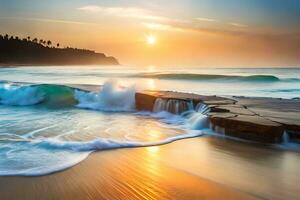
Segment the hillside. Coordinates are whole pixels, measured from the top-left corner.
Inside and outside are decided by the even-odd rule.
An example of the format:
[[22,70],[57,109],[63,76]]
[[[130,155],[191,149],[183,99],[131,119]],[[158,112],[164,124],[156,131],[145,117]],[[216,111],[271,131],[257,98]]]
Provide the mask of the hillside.
[[10,36],[6,35],[4,36],[0,35],[0,65],[98,65],[117,65],[119,64],[116,58],[107,56],[103,53],[97,53],[94,51],[83,49],[72,48],[68,47],[64,48],[59,48],[60,44],[56,44],[54,48],[51,41],[40,40],[36,38],[32,39],[29,37],[22,39],[18,37]]

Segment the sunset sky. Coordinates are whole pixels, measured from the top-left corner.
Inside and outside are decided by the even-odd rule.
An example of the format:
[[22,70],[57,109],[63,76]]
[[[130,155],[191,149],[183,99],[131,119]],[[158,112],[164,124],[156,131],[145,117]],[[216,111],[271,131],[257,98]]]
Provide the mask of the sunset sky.
[[0,34],[10,34],[25,37],[29,36],[50,40],[54,43],[58,42],[63,46],[69,46],[96,50],[116,57],[122,64],[147,66],[151,65],[164,66],[232,67],[271,66],[300,66],[300,1],[296,0],[174,0],[71,0],[66,1],[58,0],[45,1],[37,0],[0,0]]

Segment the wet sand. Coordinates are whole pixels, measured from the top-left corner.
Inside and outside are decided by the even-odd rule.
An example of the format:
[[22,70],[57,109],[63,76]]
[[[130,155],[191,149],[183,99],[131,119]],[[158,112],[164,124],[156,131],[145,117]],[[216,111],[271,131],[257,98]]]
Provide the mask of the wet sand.
[[[0,191],[1,199],[62,199],[140,199],[219,199],[256,199],[255,196],[240,191],[232,187],[223,185],[199,176],[193,175],[189,171],[198,170],[193,163],[197,163],[197,146],[203,144],[206,138],[195,138],[191,139],[178,141],[168,145],[142,148],[112,150],[93,153],[89,158],[77,165],[71,168],[61,172],[39,177],[0,177]],[[175,158],[171,154],[175,153],[180,150],[180,155]],[[204,156],[203,153],[198,156]]]

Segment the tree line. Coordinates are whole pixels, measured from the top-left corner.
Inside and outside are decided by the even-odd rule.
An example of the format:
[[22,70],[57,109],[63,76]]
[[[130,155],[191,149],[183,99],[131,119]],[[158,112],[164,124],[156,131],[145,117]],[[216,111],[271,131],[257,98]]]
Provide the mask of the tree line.
[[[32,38],[29,36],[25,38],[21,38],[17,36],[11,36],[7,34],[3,35],[0,34],[0,39],[10,41],[14,41],[14,40],[18,41],[29,42],[37,43],[44,46],[49,47],[55,47],[53,46],[52,46],[52,42],[51,40],[47,40],[35,38]],[[56,45],[57,49],[58,47],[59,49],[60,45],[58,42]]]
[[30,36],[23,38],[16,36],[11,36],[7,34],[3,35],[0,34],[0,64],[7,64],[36,65],[40,64],[47,65],[53,64],[62,65],[85,64],[118,64],[118,61],[113,57],[108,57],[102,53],[97,53],[91,50],[68,47],[61,48],[59,43],[53,44],[51,40],[47,40],[35,38],[31,38]]

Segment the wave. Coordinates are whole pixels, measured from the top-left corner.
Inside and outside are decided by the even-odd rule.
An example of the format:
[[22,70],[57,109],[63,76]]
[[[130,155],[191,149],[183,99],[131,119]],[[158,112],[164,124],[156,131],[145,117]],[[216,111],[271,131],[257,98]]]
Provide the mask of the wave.
[[144,73],[136,75],[135,76],[135,77],[146,78],[163,79],[178,80],[185,80],[204,81],[208,81],[212,80],[217,81],[217,80],[224,81],[236,81],[257,82],[268,82],[287,81],[300,81],[300,80],[295,78],[289,79],[281,79],[275,76],[271,75],[255,75],[245,76],[225,75],[204,74],[197,74],[187,73],[183,74],[169,73]]
[[19,106],[27,106],[31,105],[42,104],[41,103],[53,106],[63,106],[72,105],[77,102],[74,97],[74,90],[70,87],[59,85],[42,84],[36,85],[31,85],[11,83],[2,83],[0,86],[0,104]]
[[282,93],[300,93],[300,89],[296,88],[292,88],[290,89],[279,89],[267,90],[265,91],[277,93],[279,92]]
[[[13,147],[11,151],[7,145],[8,150],[0,152],[0,176],[10,176],[14,175],[31,176],[36,176],[45,175],[63,170],[71,167],[79,163],[88,157],[89,154],[95,151],[112,149],[142,147],[147,147],[167,144],[178,140],[196,137],[204,135],[201,131],[191,131],[188,133],[171,137],[155,142],[146,142],[122,141],[100,138],[93,140],[84,142],[80,141],[63,141],[56,138],[49,138],[18,141]],[[6,167],[10,164],[17,167]],[[28,163],[25,166],[21,163]],[[14,144],[17,141],[13,140]],[[47,157],[47,159],[43,158]]]
[[135,90],[134,86],[126,88],[120,86],[117,81],[111,80],[104,84],[100,92],[96,93],[97,92],[90,92],[75,90],[75,97],[78,102],[77,107],[82,108],[105,111],[135,111]]
[[36,84],[32,85],[28,84],[12,83],[4,82],[0,83],[0,104],[16,106],[28,106],[40,104],[50,107],[68,107],[75,106],[80,108],[84,108],[105,111],[133,111],[135,107],[135,88],[133,87],[126,88],[122,87],[115,81],[112,80],[105,83],[99,92],[90,92],[62,85],[44,84]]
[[57,139],[52,138],[50,139],[37,140],[30,142],[30,145],[36,146],[40,148],[66,150],[70,150],[79,152],[104,150],[113,149],[124,148],[145,147],[161,145],[170,143],[178,140],[195,137],[203,135],[204,134],[200,131],[190,131],[192,132],[171,137],[155,142],[145,142],[125,141],[121,141],[109,139],[100,138],[90,141],[85,142],[75,141],[64,141]]

